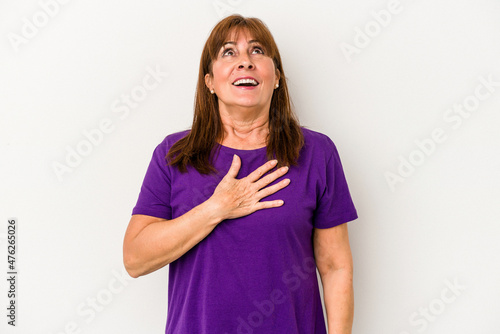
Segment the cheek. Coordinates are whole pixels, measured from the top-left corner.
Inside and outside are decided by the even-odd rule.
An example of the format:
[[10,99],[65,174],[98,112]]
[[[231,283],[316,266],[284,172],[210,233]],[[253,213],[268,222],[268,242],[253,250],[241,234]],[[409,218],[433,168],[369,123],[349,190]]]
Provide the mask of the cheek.
[[219,65],[213,67],[213,73],[214,83],[219,84],[226,81],[229,77],[231,75],[231,71],[232,71],[230,67]]
[[274,66],[274,64],[271,59],[270,63],[266,63],[264,67],[265,76],[270,80],[274,81],[276,77],[276,70]]

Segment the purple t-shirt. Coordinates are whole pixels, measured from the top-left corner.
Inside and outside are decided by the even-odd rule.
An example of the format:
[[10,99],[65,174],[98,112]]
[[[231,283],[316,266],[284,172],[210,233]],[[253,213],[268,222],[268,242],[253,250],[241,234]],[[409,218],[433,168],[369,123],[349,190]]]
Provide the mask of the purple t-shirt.
[[[326,333],[313,253],[312,234],[314,228],[330,228],[358,218],[350,195],[338,153],[334,144],[326,135],[302,127],[305,143],[301,151],[297,166],[292,165],[287,173],[272,184],[286,178],[292,180],[287,187],[261,200],[283,199],[285,203],[281,207],[259,210],[247,216],[223,221],[203,240],[169,266],[168,299],[168,313],[165,333],[172,334],[249,334],[253,333],[294,334],[322,334]],[[252,150],[239,150],[220,145],[220,151],[213,163],[219,175],[202,175],[190,166],[185,174],[166,164],[165,157],[170,147],[190,131],[186,130],[169,135],[155,150],[144,180],[133,214],[142,214],[170,220],[180,216],[209,198],[220,181],[228,171],[235,153],[241,158],[242,164],[237,178],[245,177],[267,161],[265,147]]]

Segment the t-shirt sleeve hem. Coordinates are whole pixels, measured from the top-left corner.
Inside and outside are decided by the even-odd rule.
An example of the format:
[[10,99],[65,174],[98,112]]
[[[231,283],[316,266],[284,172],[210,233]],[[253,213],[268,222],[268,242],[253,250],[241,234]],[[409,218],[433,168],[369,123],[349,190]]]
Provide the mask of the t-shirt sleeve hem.
[[350,211],[343,214],[339,216],[336,216],[334,220],[329,221],[315,222],[315,228],[323,229],[330,228],[352,221],[358,218],[357,211],[353,210],[355,211]]
[[171,218],[169,214],[162,210],[155,210],[151,208],[147,208],[135,207],[132,212],[132,215],[138,215],[136,214],[145,215],[170,220]]

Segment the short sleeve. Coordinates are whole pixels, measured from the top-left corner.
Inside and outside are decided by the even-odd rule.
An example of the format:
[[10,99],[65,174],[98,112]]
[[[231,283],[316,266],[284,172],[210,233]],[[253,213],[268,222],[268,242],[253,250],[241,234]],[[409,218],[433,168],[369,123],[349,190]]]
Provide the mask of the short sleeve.
[[357,213],[350,194],[338,152],[333,142],[328,137],[328,147],[330,148],[331,154],[327,161],[325,168],[322,174],[322,181],[324,184],[322,187],[322,193],[319,198],[314,215],[314,227],[319,228],[330,228],[353,220],[358,218]]
[[131,214],[139,214],[152,216],[169,220],[172,216],[172,211],[170,203],[171,185],[170,171],[165,158],[167,151],[167,146],[165,141],[156,147],[144,178],[136,205]]

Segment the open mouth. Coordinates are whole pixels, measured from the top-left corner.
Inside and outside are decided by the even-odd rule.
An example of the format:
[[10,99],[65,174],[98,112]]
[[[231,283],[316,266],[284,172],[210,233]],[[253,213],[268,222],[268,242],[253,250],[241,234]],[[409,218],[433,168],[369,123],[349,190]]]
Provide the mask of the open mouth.
[[248,86],[252,87],[253,86],[257,86],[259,83],[254,79],[248,78],[244,78],[246,79],[240,79],[234,82],[233,83],[234,86]]

